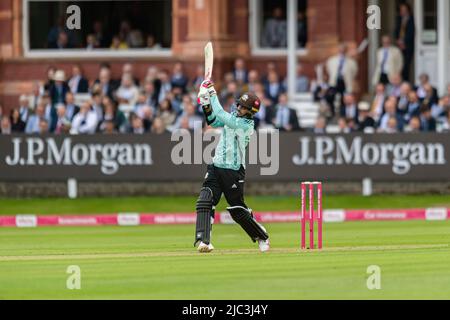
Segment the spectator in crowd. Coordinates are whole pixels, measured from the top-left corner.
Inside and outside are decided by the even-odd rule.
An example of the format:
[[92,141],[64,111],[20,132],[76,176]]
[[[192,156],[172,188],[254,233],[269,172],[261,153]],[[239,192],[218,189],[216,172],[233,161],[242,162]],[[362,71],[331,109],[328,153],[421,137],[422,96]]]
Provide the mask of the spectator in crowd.
[[306,46],[307,41],[308,37],[307,20],[306,13],[303,11],[299,11],[298,14],[297,18],[298,34],[297,33],[298,41],[298,46],[301,48],[305,48]]
[[264,86],[267,86],[269,83],[269,79],[268,81],[269,75],[269,74],[273,72],[277,73],[277,70],[275,62],[271,61],[269,61],[266,66],[266,71],[261,80]]
[[343,134],[351,133],[351,130],[349,126],[348,125],[348,120],[346,119],[347,118],[341,117],[338,119],[338,123],[339,133],[345,133]]
[[247,92],[255,92],[255,88],[257,84],[260,84],[259,79],[259,74],[257,70],[250,70],[248,73],[248,83],[244,86],[242,91]]
[[158,78],[160,82],[160,85],[158,99],[158,103],[160,103],[165,99],[167,94],[172,91],[172,85],[169,76],[168,72],[166,70],[162,70],[158,72]]
[[107,134],[115,134],[119,132],[116,130],[114,121],[110,120],[104,120],[106,121],[102,122],[102,133]]
[[427,132],[435,132],[436,130],[436,120],[432,117],[431,110],[428,106],[424,105],[423,104],[420,108],[420,117],[421,127],[422,131]]
[[[190,103],[189,104],[185,106],[185,108],[183,112],[178,119],[174,127],[177,129],[182,128],[188,129],[191,130],[201,129],[203,125],[203,119],[199,116],[196,113],[194,104]],[[186,121],[187,123],[187,128],[186,125]],[[182,123],[185,122],[184,124]]]
[[66,106],[61,103],[56,105],[56,110],[57,116],[56,127],[54,131],[55,134],[67,134],[70,132],[71,126],[71,121],[67,116]]
[[373,99],[370,112],[375,121],[378,121],[384,112],[384,106],[386,99],[386,92],[384,83],[380,83],[376,85],[374,99]]
[[48,121],[44,118],[40,118],[39,121],[39,134],[41,135],[48,134],[50,132],[49,129],[49,125]]
[[[111,98],[106,96],[102,100],[102,104],[104,107],[104,114],[102,118],[103,122],[108,121],[113,121],[115,129],[119,132],[125,132],[127,127],[127,120],[125,115],[118,107],[117,103]],[[105,129],[102,122],[99,127],[100,131],[106,130]]]
[[147,96],[144,90],[141,90],[139,93],[138,98],[134,106],[133,111],[135,113],[139,115],[141,114],[143,108],[149,106],[147,103]]
[[125,74],[129,74],[131,77],[135,85],[138,86],[140,85],[140,80],[135,75],[134,68],[133,64],[129,63],[124,63],[122,67],[122,76]]
[[403,67],[403,56],[401,51],[396,47],[392,45],[392,41],[390,36],[386,35],[382,37],[382,47],[378,50],[377,55],[377,63],[372,82],[374,86],[379,83],[386,85],[390,83],[393,76],[397,74],[401,74]]
[[403,82],[400,74],[393,74],[390,80],[391,81],[389,85],[387,85],[386,89],[388,97],[389,96],[394,96],[398,98],[400,97],[401,93],[401,87]]
[[98,44],[95,38],[95,35],[93,34],[88,34],[86,37],[86,49],[88,50],[92,50],[98,48]]
[[99,92],[94,92],[92,95],[92,109],[96,114],[99,121],[102,119],[103,119],[104,109],[104,105],[103,107],[102,100],[103,98]]
[[287,48],[287,23],[283,16],[284,14],[282,7],[277,7],[273,9],[272,17],[268,19],[265,23],[264,30],[262,36],[262,47],[281,48]]
[[21,119],[19,110],[17,109],[12,109],[10,113],[11,113],[10,118],[11,122],[11,126],[12,132],[17,133],[23,133],[25,130],[26,123]]
[[327,120],[324,116],[319,116],[314,127],[313,132],[316,134],[326,134]]
[[157,43],[156,40],[155,36],[152,34],[148,34],[146,40],[146,47],[147,49],[158,50],[162,48],[161,45],[162,44]]
[[409,94],[412,90],[411,85],[407,82],[403,82],[400,89],[400,94],[397,107],[398,113],[404,116],[408,111],[409,98]]
[[[340,94],[341,98],[341,106],[343,102],[344,93],[353,93],[353,83],[357,75],[358,71],[358,66],[355,60],[347,55],[347,47],[345,44],[341,44],[338,49],[338,54],[331,57],[327,60],[326,65],[326,70],[328,74],[329,78],[329,85],[331,92],[329,101],[332,101],[334,104],[336,94]],[[335,107],[334,105],[330,107],[335,111]]]
[[153,122],[151,129],[151,133],[159,135],[170,132],[166,129],[164,122],[160,117],[156,117]]
[[12,128],[10,119],[7,115],[3,115],[1,116],[0,117],[0,134],[4,135],[8,135],[12,133]]
[[275,71],[271,71],[268,75],[268,82],[265,88],[265,95],[270,99],[271,99],[274,104],[278,103],[279,96],[283,93],[285,92],[284,88],[282,84],[279,80],[279,76],[278,75]]
[[450,112],[448,112],[447,115],[447,117],[443,123],[442,127],[442,131],[445,132],[449,133],[450,131]]
[[153,123],[154,117],[154,113],[152,108],[148,106],[144,106],[146,107],[142,108],[140,114],[137,115],[142,119],[145,132],[147,132],[150,130]]
[[[44,116],[47,122],[49,132],[53,132],[56,127],[57,114],[56,113],[55,105],[52,100],[50,96],[46,91],[42,96],[42,100],[41,100],[45,107]],[[63,102],[57,102],[60,103],[65,103]]]
[[415,91],[411,91],[409,94],[409,101],[407,109],[407,113],[404,116],[405,121],[408,122],[412,116],[418,116],[420,112],[420,107],[421,105],[418,97],[416,92]]
[[241,86],[248,83],[248,72],[245,66],[245,62],[243,58],[237,58],[234,63],[233,76],[234,81],[235,81]]
[[120,36],[119,35],[115,35],[114,37],[113,35],[112,41],[110,47],[110,49],[117,50],[124,50],[128,49],[128,45],[126,41]]
[[54,79],[54,84],[50,89],[49,94],[50,92],[51,99],[54,104],[59,103],[65,103],[65,101],[66,93],[70,91],[70,89],[67,84],[66,81],[65,72],[62,70],[58,70],[55,72]]
[[199,89],[201,84],[204,80],[204,67],[201,65],[197,65],[195,76],[191,84],[190,89],[191,91],[198,92]]
[[134,84],[132,76],[128,73],[126,73],[122,75],[121,85],[118,89],[116,93],[117,98],[120,104],[132,105],[133,106],[135,105],[139,94],[139,90],[137,86]]
[[69,85],[70,90],[73,94],[82,93],[87,93],[89,90],[89,85],[88,81],[83,75],[81,67],[78,65],[74,65],[72,68],[72,75],[68,82],[68,87]]
[[182,63],[178,62],[174,64],[172,76],[170,82],[171,80],[171,87],[174,88],[180,88],[184,94],[187,91],[188,79],[185,75],[183,70],[183,66]]
[[45,114],[45,103],[41,101],[37,106],[34,112],[34,114],[30,115],[26,122],[25,133],[29,134],[38,133],[40,132],[39,123],[41,118],[44,118]]
[[94,20],[92,34],[94,36],[95,42],[95,47],[98,48],[107,48],[110,41],[108,37],[104,31],[102,22],[98,20],[96,20],[95,22]]
[[421,121],[419,117],[417,116],[415,116],[410,119],[409,124],[405,128],[405,132],[414,133],[422,132],[421,131]]
[[[297,65],[296,85],[296,93],[305,93],[310,91],[309,84],[309,79],[304,73],[303,68],[304,67],[300,64]],[[286,76],[284,83],[284,87],[287,88],[288,84],[288,79]]]
[[411,80],[410,79],[410,69],[412,61],[414,56],[415,42],[415,27],[414,18],[409,4],[405,3],[401,3],[399,6],[399,14],[397,18],[396,26],[395,31],[395,38],[398,46],[401,50],[403,55],[404,65],[403,64],[402,78],[407,81]]
[[52,49],[67,49],[72,48],[72,46],[69,42],[69,36],[67,32],[63,30],[59,32],[58,35],[56,43],[52,44],[50,47]]
[[438,103],[438,97],[435,91],[434,92],[435,89],[430,85],[432,84],[426,84],[424,88],[425,92],[425,97],[422,99],[421,104],[426,106],[429,108],[431,108],[434,104]]
[[97,80],[95,81],[93,91],[97,91],[98,90],[100,91],[102,95],[107,95],[112,98],[113,96],[114,91],[116,90],[118,86],[116,81],[112,79],[111,75],[111,71],[109,65],[102,65],[99,72],[99,76]]
[[92,109],[90,101],[86,101],[81,104],[80,111],[78,114],[76,114],[72,122],[72,126],[70,132],[72,134],[92,134],[96,132],[97,127],[99,120],[95,111]]
[[396,109],[397,103],[397,98],[393,97],[389,97],[385,104],[385,113],[380,119],[378,127],[380,132],[386,132],[391,133],[395,129],[392,127],[394,120],[396,126],[395,131],[402,131],[404,124],[403,118],[398,114]]
[[37,82],[34,82],[33,87],[31,94],[27,97],[29,101],[29,103],[28,104],[31,109],[35,109],[41,97],[44,92],[44,88],[43,84],[39,81],[35,81]]
[[174,123],[176,118],[176,114],[173,109],[171,103],[169,99],[164,99],[160,104],[158,108],[157,116],[163,121],[165,129],[166,128],[170,126]]
[[347,120],[351,120],[357,123],[358,119],[358,106],[354,95],[349,93],[344,96],[344,104],[340,111],[340,116],[346,118]]
[[143,134],[146,132],[144,127],[142,119],[134,113],[131,113],[129,119],[130,117],[130,126],[128,130],[129,133],[136,134]]
[[[438,96],[437,89],[433,87],[430,83],[429,79],[429,75],[424,73],[419,76],[419,84],[416,88],[417,96],[418,94],[419,99],[421,102],[427,98],[435,102],[438,100]],[[432,92],[429,91],[431,90]]]
[[56,67],[52,66],[50,66],[47,70],[47,79],[44,85],[44,91],[50,91],[54,84],[54,80],[55,72],[57,71]]
[[450,112],[450,97],[446,95],[441,98],[438,103],[433,104],[431,107],[431,113],[433,118],[438,119],[442,119],[446,117],[446,114]]
[[274,118],[273,116],[272,121],[274,127],[283,131],[295,131],[300,130],[299,122],[296,111],[288,106],[288,101],[287,94],[283,93],[279,97],[279,101],[275,108]]
[[374,132],[376,124],[374,119],[371,117],[370,112],[371,108],[369,103],[363,101],[358,104],[358,111],[359,109],[358,118],[356,122],[357,124],[357,130],[361,132]]
[[220,96],[220,100],[223,104],[227,100],[229,96],[233,96],[236,100],[237,99],[239,98],[241,94],[241,90],[240,90],[238,85],[236,81],[235,82],[234,80],[228,83],[227,83],[226,87],[221,91]]
[[265,96],[264,87],[261,83],[256,83],[253,91],[259,98],[261,103],[259,112],[255,114],[254,118],[255,124],[255,128],[262,128],[273,127],[271,122],[274,111],[272,110],[273,102]]
[[31,113],[31,111],[29,107],[29,102],[28,98],[24,95],[21,95],[19,98],[19,107],[20,119],[25,123],[26,123]]
[[79,112],[80,108],[75,103],[75,98],[73,93],[69,91],[69,92],[66,93],[66,113],[65,115],[68,120],[69,118],[69,121],[72,121],[75,115]]
[[155,110],[156,110],[157,104],[157,92],[155,86],[154,81],[153,81],[146,79],[141,94],[145,96],[145,103],[143,104],[150,106]]

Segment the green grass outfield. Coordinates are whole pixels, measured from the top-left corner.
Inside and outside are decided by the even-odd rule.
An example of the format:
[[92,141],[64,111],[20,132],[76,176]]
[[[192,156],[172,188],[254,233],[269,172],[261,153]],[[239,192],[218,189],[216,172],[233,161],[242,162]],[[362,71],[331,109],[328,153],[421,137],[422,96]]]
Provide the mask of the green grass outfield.
[[[262,255],[237,225],[214,225],[213,237],[216,250],[210,254],[198,254],[192,246],[194,229],[193,225],[121,227],[117,226],[73,227],[0,228],[0,299],[263,299],[450,299],[450,221],[406,221],[402,222],[362,222],[328,223],[324,225],[324,251],[302,252],[298,250],[300,234],[299,224],[266,224],[271,237],[272,251]],[[75,201],[50,199],[30,200],[0,200],[2,214],[27,213],[93,213],[125,211],[192,211],[192,198],[178,198],[79,199]],[[450,205],[448,197],[431,196],[415,197],[385,197],[369,198],[341,196],[324,199],[327,208],[406,208]],[[249,204],[259,210],[292,210],[297,207],[291,203],[295,198],[249,198]],[[367,267],[375,264],[381,268],[381,290],[370,290],[366,287]],[[67,269],[71,264],[81,267],[81,290],[66,289]]]

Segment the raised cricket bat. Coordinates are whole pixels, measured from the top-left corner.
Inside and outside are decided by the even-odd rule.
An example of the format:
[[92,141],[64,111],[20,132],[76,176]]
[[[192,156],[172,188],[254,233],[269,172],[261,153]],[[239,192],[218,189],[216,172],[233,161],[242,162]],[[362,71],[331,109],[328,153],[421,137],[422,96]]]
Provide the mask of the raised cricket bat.
[[210,42],[208,42],[205,47],[204,49],[205,63],[205,80],[210,80],[212,76],[213,66],[213,50],[212,43]]

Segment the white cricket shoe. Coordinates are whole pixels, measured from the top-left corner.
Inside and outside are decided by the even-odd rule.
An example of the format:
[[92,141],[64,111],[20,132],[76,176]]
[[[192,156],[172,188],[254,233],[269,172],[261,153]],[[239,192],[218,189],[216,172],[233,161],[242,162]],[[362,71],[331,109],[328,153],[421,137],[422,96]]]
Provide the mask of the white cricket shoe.
[[211,244],[206,244],[202,242],[201,241],[197,249],[200,253],[208,253],[214,250],[214,248],[212,244],[210,243]]
[[270,247],[270,243],[269,239],[265,240],[260,240],[262,239],[258,240],[258,242],[259,248],[261,252],[265,252],[269,251]]

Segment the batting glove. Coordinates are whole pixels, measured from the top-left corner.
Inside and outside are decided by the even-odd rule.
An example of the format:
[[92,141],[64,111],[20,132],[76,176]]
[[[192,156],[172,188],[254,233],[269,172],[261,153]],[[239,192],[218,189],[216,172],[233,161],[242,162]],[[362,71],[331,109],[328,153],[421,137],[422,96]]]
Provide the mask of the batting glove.
[[217,95],[216,91],[214,87],[214,83],[210,80],[204,80],[201,85],[200,88],[200,93],[202,90],[202,88],[206,89],[210,97],[216,96]]

